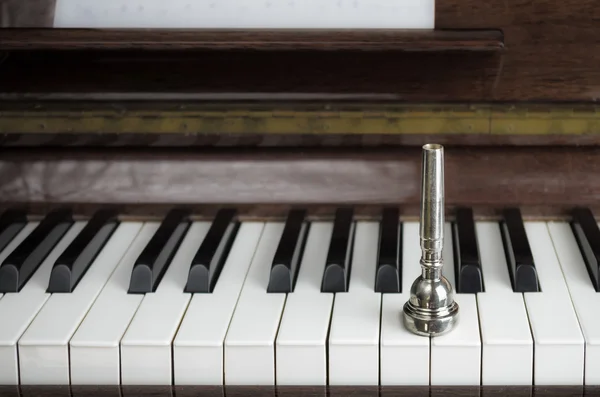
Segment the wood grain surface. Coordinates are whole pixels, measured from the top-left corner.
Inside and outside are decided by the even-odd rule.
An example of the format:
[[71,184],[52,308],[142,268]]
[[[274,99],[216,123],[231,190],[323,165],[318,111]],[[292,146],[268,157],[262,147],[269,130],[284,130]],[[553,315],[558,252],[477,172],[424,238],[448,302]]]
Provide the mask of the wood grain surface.
[[[497,30],[503,32],[504,48],[498,52],[429,51],[425,52],[381,51],[362,51],[360,47],[338,51],[315,51],[295,50],[273,51],[199,51],[185,56],[160,53],[126,53],[113,54],[110,62],[99,63],[98,59],[54,54],[12,54],[2,65],[0,83],[2,91],[43,96],[51,92],[76,93],[108,92],[145,93],[151,99],[153,93],[202,93],[209,99],[232,93],[257,99],[295,94],[315,99],[325,99],[334,94],[353,99],[364,97],[373,100],[416,101],[571,101],[596,102],[600,96],[600,52],[596,50],[600,42],[600,8],[595,0],[566,0],[558,3],[553,0],[436,0],[435,26],[437,30]],[[30,12],[37,2],[21,0],[23,13]],[[106,60],[108,50],[99,51]]]
[[404,51],[481,51],[490,52],[503,50],[503,33],[498,30],[324,30],[241,30],[159,29],[155,30],[141,29],[38,29],[24,28],[16,30],[0,30],[0,50],[75,50],[79,49],[94,50],[193,50],[206,49],[229,50],[316,50],[321,51],[344,50],[381,51],[397,50]]
[[501,55],[494,52],[443,52],[363,51],[357,49],[344,51],[250,51],[246,50],[214,51],[205,50],[191,51],[174,50],[169,52],[144,50],[120,51],[101,50],[93,51],[19,51],[11,53],[0,66],[0,97],[11,99],[64,100],[77,101],[87,99],[117,102],[129,100],[151,100],[258,101],[432,101],[484,101],[493,88],[495,79],[486,77],[495,74],[501,69]]
[[[159,150],[16,150],[0,152],[0,199],[3,204],[20,203],[45,205],[74,204],[100,205],[115,204],[154,211],[175,205],[210,206],[239,205],[262,215],[280,214],[290,206],[311,206],[318,214],[331,214],[336,205],[364,206],[395,205],[401,207],[404,215],[418,215],[421,152],[418,146],[397,149],[363,150],[359,149],[337,150],[242,150],[238,149],[204,150],[199,149]],[[493,214],[507,206],[519,206],[526,212],[539,215],[563,215],[576,205],[587,205],[597,209],[600,199],[600,186],[597,182],[600,171],[600,151],[592,147],[524,147],[516,148],[494,147],[448,147],[445,151],[446,205],[449,212],[458,206],[471,206],[481,214]]]
[[292,147],[300,151],[319,147],[333,149],[363,148],[366,150],[395,147],[419,147],[428,142],[435,142],[450,146],[467,146],[478,147],[497,146],[512,147],[527,146],[531,147],[546,146],[560,147],[565,146],[587,146],[592,147],[600,145],[600,133],[574,135],[566,134],[528,134],[526,130],[521,134],[453,134],[449,133],[433,134],[380,134],[376,133],[354,134],[334,134],[312,133],[304,134],[242,133],[235,134],[216,131],[209,133],[189,133],[177,132],[153,133],[136,132],[106,133],[83,132],[79,133],[66,132],[56,133],[0,133],[0,146],[6,149],[15,148],[35,148],[39,147],[56,148],[100,148],[111,149],[132,147],[137,148],[145,147],[152,148],[226,148],[237,147],[241,150],[271,148],[280,148],[287,150]]

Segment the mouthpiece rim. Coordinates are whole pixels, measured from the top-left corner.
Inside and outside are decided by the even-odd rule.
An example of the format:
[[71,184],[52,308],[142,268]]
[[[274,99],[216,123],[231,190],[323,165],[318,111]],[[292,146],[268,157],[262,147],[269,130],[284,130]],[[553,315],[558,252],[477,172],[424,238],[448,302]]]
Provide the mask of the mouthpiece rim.
[[422,146],[422,149],[428,151],[438,151],[443,150],[443,145],[435,143],[429,143]]

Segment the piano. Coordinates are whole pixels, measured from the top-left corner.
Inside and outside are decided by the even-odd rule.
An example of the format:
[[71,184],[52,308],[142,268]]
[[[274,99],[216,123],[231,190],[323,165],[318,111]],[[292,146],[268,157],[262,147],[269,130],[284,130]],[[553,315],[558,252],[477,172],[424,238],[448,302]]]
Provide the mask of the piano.
[[[116,0],[0,0],[0,395],[166,395],[370,396],[459,395],[580,396],[598,393],[600,382],[600,204],[600,113],[598,108],[600,12],[592,0],[549,1],[394,0],[254,0],[200,1]],[[430,339],[409,333],[401,323],[402,308],[421,269],[418,229],[421,146],[433,142],[445,145],[445,275],[454,287],[461,315],[458,327],[448,334]]]

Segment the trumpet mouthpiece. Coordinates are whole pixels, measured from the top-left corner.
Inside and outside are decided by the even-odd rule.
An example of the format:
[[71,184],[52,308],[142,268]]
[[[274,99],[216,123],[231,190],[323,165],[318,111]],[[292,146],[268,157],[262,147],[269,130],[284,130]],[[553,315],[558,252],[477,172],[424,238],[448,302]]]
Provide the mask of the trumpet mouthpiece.
[[459,314],[459,306],[454,300],[454,295],[452,286],[442,274],[443,265],[444,225],[444,147],[438,144],[426,144],[422,148],[420,226],[419,230],[421,254],[420,265],[423,273],[412,283],[409,300],[405,304],[403,308],[403,321],[406,328],[413,333],[424,336],[438,336],[449,332],[458,324]]

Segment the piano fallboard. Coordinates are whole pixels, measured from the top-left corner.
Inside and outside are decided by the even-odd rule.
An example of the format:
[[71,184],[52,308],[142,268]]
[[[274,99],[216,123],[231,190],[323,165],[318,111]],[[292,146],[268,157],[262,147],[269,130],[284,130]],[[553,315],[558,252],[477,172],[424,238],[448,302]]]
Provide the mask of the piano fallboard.
[[[87,214],[103,205],[117,206],[123,214],[135,216],[162,216],[173,204],[196,208],[197,214],[208,213],[224,205],[236,205],[244,216],[257,219],[282,218],[290,207],[298,205],[307,207],[311,216],[331,217],[337,205],[355,205],[359,214],[371,215],[384,205],[399,206],[402,216],[414,217],[418,216],[420,172],[420,145],[392,148],[259,148],[255,147],[155,148],[4,148],[0,153],[0,203],[25,205],[31,210],[45,212],[48,208],[65,204],[77,206],[79,212]],[[600,201],[600,188],[596,178],[600,172],[600,152],[593,146],[454,146],[446,145],[445,175],[446,181],[446,206],[451,213],[458,206],[472,207],[477,216],[498,216],[498,211],[507,206],[519,206],[527,217],[561,218],[575,206],[582,205],[597,209]]]

